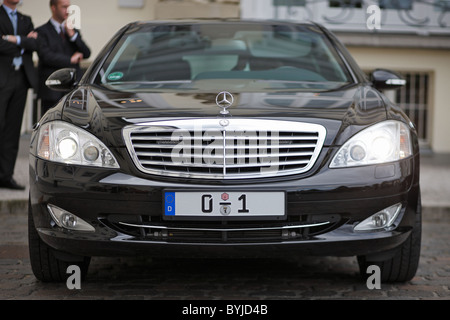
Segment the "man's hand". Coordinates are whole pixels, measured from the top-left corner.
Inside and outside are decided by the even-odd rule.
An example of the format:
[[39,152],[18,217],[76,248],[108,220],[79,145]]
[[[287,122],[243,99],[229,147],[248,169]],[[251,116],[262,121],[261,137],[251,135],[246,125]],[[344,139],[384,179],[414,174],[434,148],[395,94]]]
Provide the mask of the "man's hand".
[[78,52],[76,52],[71,58],[71,64],[78,64],[82,61],[84,56],[83,55],[82,53]]
[[3,38],[2,39],[11,43],[16,44],[17,44],[17,40],[16,36],[12,35],[5,35],[1,37]]
[[27,36],[27,38],[31,38],[36,39],[38,38],[38,33],[34,31],[31,31]]

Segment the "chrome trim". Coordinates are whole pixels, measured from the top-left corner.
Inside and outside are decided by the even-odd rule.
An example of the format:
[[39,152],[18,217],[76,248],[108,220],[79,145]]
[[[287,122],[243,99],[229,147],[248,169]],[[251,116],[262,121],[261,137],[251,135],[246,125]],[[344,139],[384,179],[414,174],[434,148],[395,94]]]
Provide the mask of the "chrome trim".
[[280,230],[287,230],[304,228],[321,226],[326,225],[331,223],[327,220],[326,222],[314,223],[309,224],[295,225],[276,227],[251,228],[238,228],[234,229],[230,228],[191,228],[171,227],[155,225],[143,225],[120,222],[118,223],[125,226],[132,227],[150,229],[168,230],[189,231],[197,231],[228,232],[251,231],[257,231]]
[[[228,126],[222,127],[221,122],[222,118],[204,119],[165,120],[141,123],[127,126],[123,130],[123,137],[130,156],[138,169],[147,174],[182,178],[205,179],[220,179],[224,180],[262,178],[299,174],[309,171],[316,162],[321,151],[326,137],[326,129],[321,125],[301,122],[257,119],[230,118]],[[187,147],[193,151],[188,157],[195,160],[203,158],[204,161],[191,161],[187,163],[173,161],[171,152],[177,145],[183,141],[183,137],[172,136],[173,131],[180,131],[176,134],[187,133],[192,144]],[[277,136],[259,137],[241,137],[232,133],[270,132],[281,133]],[[213,147],[220,151],[218,154],[211,154],[205,157],[203,151],[208,148],[202,142],[211,143],[217,143]],[[151,134],[162,133],[157,137],[135,137],[140,134]],[[263,140],[270,143],[265,150],[265,145],[251,145]],[[160,159],[139,159],[144,156],[161,158]],[[210,168],[210,172],[200,172],[199,168],[205,169]],[[211,136],[203,136],[205,131],[211,131]],[[266,155],[256,151],[261,149],[267,151]],[[247,169],[253,172],[244,171],[234,172],[238,169]],[[292,157],[308,157],[308,159],[292,159]],[[177,171],[174,167],[185,168],[184,171]],[[136,148],[147,148],[148,150],[136,151]],[[298,166],[287,168],[279,168],[279,166]],[[202,157],[194,155],[195,151],[200,153]],[[240,145],[240,141],[249,143]],[[272,145],[272,141],[280,142]],[[240,153],[248,151],[247,155]],[[188,169],[198,169],[193,172]],[[228,144],[233,140],[233,145]],[[283,136],[288,134],[293,136]],[[257,171],[259,166],[261,170]]]
[[[229,113],[228,108],[230,108],[234,103],[234,96],[230,93],[226,91],[223,91],[219,93],[216,98],[216,102],[217,106],[223,109],[220,113],[220,114],[224,115],[228,115]],[[222,95],[223,99],[221,101],[220,98]]]

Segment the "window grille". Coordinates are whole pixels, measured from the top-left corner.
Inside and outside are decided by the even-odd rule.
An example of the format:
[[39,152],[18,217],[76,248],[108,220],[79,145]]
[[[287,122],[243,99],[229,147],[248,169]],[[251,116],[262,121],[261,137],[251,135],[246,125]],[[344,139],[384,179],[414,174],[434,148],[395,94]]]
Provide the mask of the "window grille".
[[407,80],[407,84],[396,92],[395,101],[405,112],[415,125],[418,132],[418,136],[421,143],[427,144],[429,137],[428,133],[429,127],[429,115],[430,93],[429,91],[430,87],[430,74],[426,72],[403,72],[402,75]]

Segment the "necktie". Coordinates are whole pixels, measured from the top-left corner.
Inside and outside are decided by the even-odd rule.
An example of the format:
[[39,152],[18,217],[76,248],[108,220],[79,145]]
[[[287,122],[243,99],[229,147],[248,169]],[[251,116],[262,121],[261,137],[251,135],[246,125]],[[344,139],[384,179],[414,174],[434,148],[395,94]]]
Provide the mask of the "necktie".
[[[11,20],[13,25],[14,31],[14,35],[17,35],[18,24],[17,17],[17,13],[16,11],[12,11],[11,14]],[[16,70],[18,70],[22,64],[22,56],[18,56],[20,57],[15,57],[13,60],[13,66],[14,66]]]
[[62,23],[60,26],[60,36],[64,43],[65,39],[65,35]]

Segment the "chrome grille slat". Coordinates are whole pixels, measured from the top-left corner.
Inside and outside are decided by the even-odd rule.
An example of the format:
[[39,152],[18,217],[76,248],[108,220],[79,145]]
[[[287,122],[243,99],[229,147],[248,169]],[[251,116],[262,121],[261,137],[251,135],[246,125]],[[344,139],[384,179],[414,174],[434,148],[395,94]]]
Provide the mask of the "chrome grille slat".
[[[143,148],[168,149],[174,149],[172,148],[176,145],[168,145],[148,144],[144,144],[136,143],[133,145],[135,149]],[[299,148],[303,149],[308,148],[315,148],[317,144],[292,144],[288,145],[281,145],[277,147],[280,149],[288,149]],[[258,150],[261,148],[257,146],[226,146],[225,148],[228,150]],[[189,145],[191,149],[196,149],[200,150],[204,149],[204,146]],[[176,144],[180,147],[181,145]]]
[[[175,142],[180,141],[177,135],[171,136],[173,135],[167,136],[155,136],[147,135],[149,136],[138,135],[134,135],[132,140],[153,141],[162,141]],[[317,140],[317,137],[297,137],[293,136],[285,137],[287,136],[277,137],[273,137],[269,136],[264,138],[269,141],[288,140],[304,140],[308,141],[313,140]],[[236,138],[244,138],[251,141],[259,141],[260,137],[248,136],[245,135],[239,136],[228,135],[226,139],[230,141],[236,140]],[[197,141],[204,141],[205,139],[204,137],[192,136],[190,140]],[[215,138],[215,136],[208,136],[208,138]],[[221,135],[216,137],[221,138]]]
[[[172,166],[179,167],[180,165],[180,163],[172,163],[161,161],[155,161],[143,160],[140,162],[144,165],[157,165]],[[218,168],[222,169],[223,167],[223,165],[219,164],[209,164],[208,166],[211,168]],[[193,164],[189,164],[189,167],[195,168],[196,167],[200,167],[198,168],[204,167],[204,164],[200,164],[192,163]]]
[[[269,157],[273,158],[276,157],[280,157],[307,156],[312,156],[314,152],[293,152],[291,153],[277,153],[275,154],[271,153]],[[158,157],[156,156],[165,157],[172,157],[172,153],[152,152],[136,152],[136,155],[140,157]],[[233,155],[233,159],[249,159],[260,158],[261,155],[250,154],[240,155]],[[202,159],[205,157],[202,155],[191,154],[186,156],[195,159]],[[223,155],[209,155],[207,159],[223,159]]]
[[243,179],[298,174],[310,170],[316,161],[323,146],[326,134],[326,129],[320,125],[290,121],[251,119],[232,119],[226,127],[220,126],[220,119],[205,119],[162,121],[149,122],[126,127],[122,132],[130,155],[138,169],[147,174],[188,178],[221,179]]
[[[316,146],[316,144],[293,144],[291,145],[277,145],[278,149],[295,148],[315,148]],[[254,149],[260,149],[259,147],[255,146],[227,146],[226,149],[249,149],[247,148]]]
[[[182,133],[187,133],[190,131],[178,130],[173,130],[161,129],[161,131],[157,131],[153,130],[143,133],[134,133],[133,135],[136,140],[146,140],[151,137],[157,140],[164,139],[171,140],[172,138],[182,136],[181,132]],[[313,140],[317,139],[317,134],[302,134],[302,136],[296,136],[292,133],[288,133],[280,136],[272,137],[273,140],[281,138],[287,138],[297,140]],[[250,131],[244,131],[237,135],[233,135],[233,131],[229,131],[228,138],[231,139],[234,137],[240,137],[244,136],[249,138],[258,140],[258,137],[255,137],[255,135],[249,135]],[[203,134],[211,131],[202,131],[191,137],[193,139],[203,140]],[[216,129],[214,135],[209,135],[208,137],[220,136],[222,129]],[[262,131],[267,132],[267,128],[260,128]],[[272,136],[267,136],[268,140]]]
[[[278,166],[287,165],[306,164],[310,162],[305,160],[303,161],[293,161],[275,162],[271,162],[264,164],[265,163],[243,164],[227,164],[227,168],[239,168],[258,167],[273,165],[271,166],[278,165]],[[178,167],[182,163],[172,163],[161,161],[157,161],[141,160],[141,163],[145,165],[155,165],[174,166]],[[189,164],[189,167],[200,167],[200,168],[205,166],[205,164],[191,163],[187,162],[183,162],[183,164]],[[223,168],[223,164],[205,163],[211,168]]]

